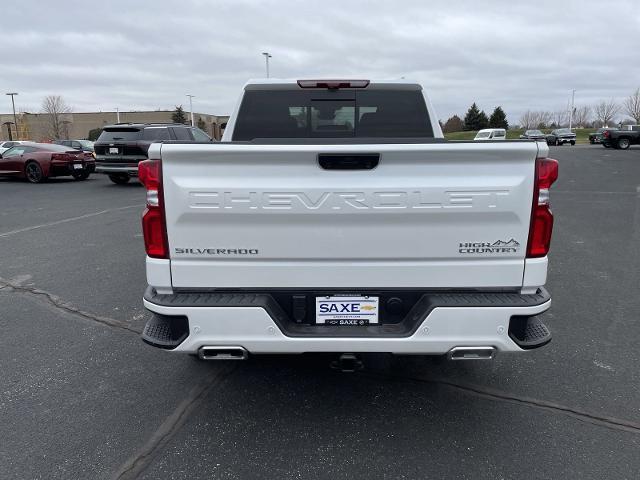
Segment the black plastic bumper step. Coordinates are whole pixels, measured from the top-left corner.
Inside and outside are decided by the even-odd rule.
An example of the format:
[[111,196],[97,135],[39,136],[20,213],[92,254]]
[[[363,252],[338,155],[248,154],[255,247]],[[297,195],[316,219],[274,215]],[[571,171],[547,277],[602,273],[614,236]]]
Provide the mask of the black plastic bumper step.
[[166,349],[174,349],[187,338],[189,331],[188,320],[186,316],[173,316],[161,315],[156,313],[152,317],[146,324],[142,333],[142,341],[156,347]]
[[[287,312],[286,303],[294,305],[293,297],[305,294],[310,300],[308,311],[313,309],[313,299],[318,295],[337,295],[341,290],[312,290],[250,291],[223,292],[211,291],[178,291],[171,294],[160,294],[150,286],[145,290],[144,299],[155,305],[167,307],[259,307],[264,309],[277,325],[286,337],[348,337],[352,338],[389,337],[406,338],[413,334],[434,309],[440,307],[466,307],[470,308],[483,307],[532,307],[542,305],[550,300],[550,294],[542,287],[532,294],[522,294],[515,292],[484,292],[464,291],[447,293],[436,291],[414,291],[417,301],[412,305],[408,304],[406,310],[398,323],[385,323],[355,328],[347,326],[324,326],[320,328],[310,323],[300,324],[296,322],[296,309]],[[376,290],[358,289],[359,294],[385,295],[385,290]],[[277,297],[288,296],[289,302],[278,301]],[[400,294],[394,290],[388,292],[387,296]],[[518,343],[523,348],[535,348],[542,345],[523,346]]]
[[545,345],[551,341],[552,337],[551,333],[547,326],[536,316],[529,317],[515,316],[511,318],[509,326],[509,336],[521,349],[533,349],[541,347]]

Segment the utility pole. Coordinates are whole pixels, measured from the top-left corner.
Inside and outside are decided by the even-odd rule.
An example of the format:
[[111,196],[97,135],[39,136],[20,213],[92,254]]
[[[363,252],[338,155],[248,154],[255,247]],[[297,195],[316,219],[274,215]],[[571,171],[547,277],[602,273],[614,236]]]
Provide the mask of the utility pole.
[[18,140],[20,139],[18,130],[18,126],[16,113],[15,109],[14,96],[19,94],[17,92],[13,92],[11,93],[7,93],[5,94],[11,96],[12,101],[13,113],[14,121],[14,125],[16,132],[16,139]]
[[119,109],[120,108],[116,107],[117,121],[117,123],[120,123],[120,116]]
[[190,111],[190,119],[191,125],[193,128],[194,124],[194,120],[192,102],[192,98],[195,96],[193,95],[188,94],[185,96],[189,97]]
[[269,68],[269,58],[272,58],[272,55],[268,52],[262,52],[262,56],[263,54],[265,56],[266,68],[266,77],[268,78],[270,77]]
[[572,90],[571,107],[569,117],[569,128],[571,131],[574,111],[574,101],[575,95],[576,89]]

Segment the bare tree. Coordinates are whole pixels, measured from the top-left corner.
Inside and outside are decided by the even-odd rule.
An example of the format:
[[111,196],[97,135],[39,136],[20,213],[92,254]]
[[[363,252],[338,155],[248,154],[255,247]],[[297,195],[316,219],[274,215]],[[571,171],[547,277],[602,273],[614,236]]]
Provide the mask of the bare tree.
[[614,118],[619,111],[620,107],[613,99],[609,100],[604,100],[600,102],[594,106],[594,113],[597,120],[600,125],[607,128],[609,124]]
[[532,124],[532,128],[536,128],[541,129],[546,128],[552,123],[553,119],[553,113],[548,111],[536,111],[531,113],[531,117],[530,119]]
[[46,114],[47,130],[47,135],[52,139],[56,140],[62,138],[65,132],[65,114],[71,113],[71,108],[67,105],[62,97],[57,95],[51,95],[44,98],[42,104],[42,111]]
[[640,87],[635,92],[624,100],[623,105],[625,113],[631,117],[635,120],[636,124],[640,124]]
[[541,128],[545,128],[551,123],[553,116],[552,112],[542,111],[533,111],[527,110],[521,117],[519,122],[522,128],[527,129]]
[[526,130],[530,129],[532,125],[531,112],[530,110],[525,111],[520,117],[520,126]]
[[574,112],[573,120],[576,127],[584,128],[589,123],[591,116],[591,108],[588,106],[584,106],[580,107],[577,107]]
[[553,119],[553,112],[545,111],[541,112],[540,113],[540,119],[539,124],[540,128],[546,128],[552,123]]
[[568,124],[568,112],[564,109],[560,109],[562,110],[557,110],[553,115],[553,123],[559,127],[563,127]]

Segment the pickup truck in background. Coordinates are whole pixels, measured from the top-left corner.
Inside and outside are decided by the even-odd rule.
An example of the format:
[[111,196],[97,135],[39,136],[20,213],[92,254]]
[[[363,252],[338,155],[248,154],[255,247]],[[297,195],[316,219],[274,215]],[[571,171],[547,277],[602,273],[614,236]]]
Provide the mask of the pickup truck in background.
[[614,130],[617,128],[613,128],[603,127],[602,128],[598,128],[597,131],[589,134],[589,140],[590,144],[602,143],[603,135],[605,131],[610,130]]
[[264,80],[248,81],[220,143],[156,142],[149,147],[149,159],[140,163],[139,174],[148,194],[143,220],[148,285],[143,302],[152,315],[141,336],[146,343],[164,349],[196,355],[203,360],[244,359],[250,354],[336,352],[345,362],[360,352],[447,356],[452,359],[491,359],[496,352],[521,352],[548,344],[552,336],[540,317],[552,303],[545,285],[553,218],[549,204],[549,189],[557,178],[558,164],[548,156],[545,142],[525,141],[445,142],[432,106],[419,84],[406,81],[330,80]]
[[546,136],[546,140],[549,145],[563,146],[566,142],[573,146],[576,142],[576,134],[568,128],[554,129],[550,134]]
[[627,149],[632,145],[640,144],[640,130],[606,130],[603,133],[601,144],[606,148],[612,147],[618,149]]

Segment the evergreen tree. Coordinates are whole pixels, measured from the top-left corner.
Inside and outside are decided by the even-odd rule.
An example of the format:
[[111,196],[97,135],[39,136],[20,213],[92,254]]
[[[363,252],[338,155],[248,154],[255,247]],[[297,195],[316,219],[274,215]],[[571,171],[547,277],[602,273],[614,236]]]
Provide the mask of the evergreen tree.
[[464,128],[464,124],[461,118],[456,115],[451,116],[445,123],[443,129],[443,133],[448,133],[462,131]]
[[102,132],[102,128],[94,128],[96,129],[91,129],[88,133],[87,139],[91,141],[96,141]]
[[182,124],[186,123],[187,118],[185,113],[182,107],[182,105],[178,106],[176,106],[175,110],[172,114],[172,120],[174,123],[178,123]]
[[489,120],[485,112],[482,110],[480,113],[479,118],[478,129],[482,129],[487,128],[489,124]]
[[480,111],[475,102],[474,102],[469,109],[466,114],[464,120],[464,131],[479,130],[485,128],[488,124],[488,119],[484,111]]
[[506,117],[506,115],[501,106],[497,106],[494,110],[489,119],[489,127],[494,128],[501,128],[508,129],[509,127]]

